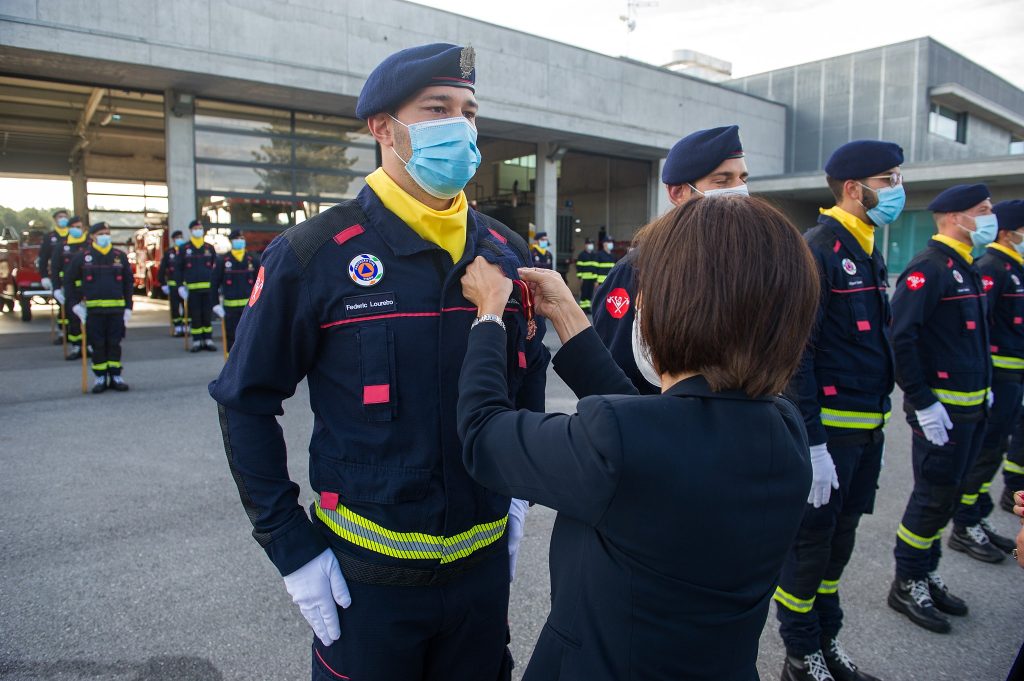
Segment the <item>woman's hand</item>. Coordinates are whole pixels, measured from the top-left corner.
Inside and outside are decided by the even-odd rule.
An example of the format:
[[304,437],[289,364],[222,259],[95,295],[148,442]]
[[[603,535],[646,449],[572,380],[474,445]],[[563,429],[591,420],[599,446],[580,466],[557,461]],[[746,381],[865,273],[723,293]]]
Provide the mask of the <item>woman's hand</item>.
[[478,256],[469,265],[461,279],[464,296],[478,308],[478,316],[485,314],[493,314],[501,317],[512,290],[512,281],[506,277],[499,266],[489,263],[482,256]]
[[536,314],[549,319],[563,343],[590,326],[590,322],[560,275],[557,271],[541,268],[520,268],[518,271],[520,276],[530,287]]

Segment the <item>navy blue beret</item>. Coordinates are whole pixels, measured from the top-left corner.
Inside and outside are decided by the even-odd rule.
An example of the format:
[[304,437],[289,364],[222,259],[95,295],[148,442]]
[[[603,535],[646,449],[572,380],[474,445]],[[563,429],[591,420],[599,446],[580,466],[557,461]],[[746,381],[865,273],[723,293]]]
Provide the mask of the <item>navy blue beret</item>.
[[537,234],[536,232],[535,237],[537,240],[546,238],[548,237],[548,233],[543,231],[538,233]]
[[109,224],[106,222],[99,222],[92,225],[89,230],[89,234],[94,234],[103,229],[109,229]]
[[242,231],[235,229],[230,232],[228,236],[230,240],[236,239],[243,238]]
[[928,205],[927,210],[934,212],[955,212],[967,210],[990,198],[990,193],[986,184],[974,184],[972,185],[956,185],[947,189],[941,193]]
[[203,223],[198,219],[194,219],[189,223],[188,228],[189,229],[193,228],[194,227],[204,227]]
[[694,132],[676,142],[666,158],[662,173],[662,183],[669,185],[679,185],[695,181],[709,174],[719,165],[727,159],[744,157],[737,124]]
[[447,86],[462,87],[475,91],[475,53],[472,47],[466,47],[445,43],[436,43],[404,49],[389,56],[374,69],[363,86],[356,105],[356,115],[363,120],[377,113],[393,111],[420,90],[430,86]]
[[180,230],[174,230],[170,235],[172,239],[178,237],[182,237],[184,233]]
[[998,221],[998,229],[1003,230],[1012,231],[1024,227],[1024,200],[1013,200],[1003,201],[994,205],[993,210],[997,217]]
[[78,223],[83,223],[83,220],[78,216],[72,216],[69,220],[68,224],[71,225]]
[[862,179],[888,170],[904,163],[903,149],[894,143],[877,140],[855,140],[841,146],[833,152],[824,169],[829,177],[839,180]]

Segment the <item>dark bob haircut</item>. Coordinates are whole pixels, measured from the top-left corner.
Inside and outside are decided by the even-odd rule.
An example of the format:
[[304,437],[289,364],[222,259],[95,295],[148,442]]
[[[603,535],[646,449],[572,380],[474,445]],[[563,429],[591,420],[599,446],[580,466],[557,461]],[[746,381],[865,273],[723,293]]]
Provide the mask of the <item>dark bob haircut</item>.
[[814,320],[819,299],[819,282],[815,262],[799,231],[781,212],[758,198],[726,195],[693,200],[676,208],[645,227],[636,263],[641,303],[639,314],[642,335],[650,349],[653,363],[660,373],[678,374],[695,372],[703,375],[713,390],[740,390],[752,397],[781,393],[797,368]]

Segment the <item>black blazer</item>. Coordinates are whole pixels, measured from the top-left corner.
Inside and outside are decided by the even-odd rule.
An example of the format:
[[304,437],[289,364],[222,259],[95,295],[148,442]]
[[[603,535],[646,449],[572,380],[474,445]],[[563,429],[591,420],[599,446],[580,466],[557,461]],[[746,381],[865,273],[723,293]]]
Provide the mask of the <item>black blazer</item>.
[[514,411],[507,391],[504,332],[496,324],[484,323],[472,330],[460,379],[458,418],[465,465],[475,480],[499,493],[535,502],[558,510],[550,545],[552,608],[523,680],[679,679],[755,680],[758,643],[783,560],[794,538],[804,511],[811,475],[805,429],[797,407],[782,398],[752,399],[739,392],[712,392],[702,376],[679,382],[663,395],[639,396],[591,328],[569,340],[554,358],[555,370],[581,398],[576,416]]

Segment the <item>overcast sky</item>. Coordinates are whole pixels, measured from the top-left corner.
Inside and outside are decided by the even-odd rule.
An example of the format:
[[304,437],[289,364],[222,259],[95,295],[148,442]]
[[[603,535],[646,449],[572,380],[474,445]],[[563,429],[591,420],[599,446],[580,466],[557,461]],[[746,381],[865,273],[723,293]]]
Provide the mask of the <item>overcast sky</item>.
[[636,2],[636,29],[629,34],[619,16],[627,14],[627,0],[587,0],[583,1],[523,0],[496,2],[480,0],[421,0],[422,4],[614,56],[622,55],[659,65],[670,61],[673,49],[693,49],[733,63],[733,76],[743,76],[929,35],[1024,89],[1024,2],[1018,0],[875,0],[864,2],[829,0],[724,0],[697,2],[690,0],[660,0],[656,2]]

